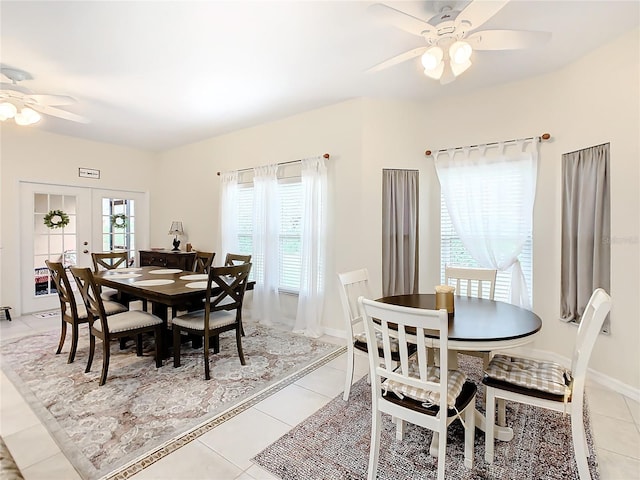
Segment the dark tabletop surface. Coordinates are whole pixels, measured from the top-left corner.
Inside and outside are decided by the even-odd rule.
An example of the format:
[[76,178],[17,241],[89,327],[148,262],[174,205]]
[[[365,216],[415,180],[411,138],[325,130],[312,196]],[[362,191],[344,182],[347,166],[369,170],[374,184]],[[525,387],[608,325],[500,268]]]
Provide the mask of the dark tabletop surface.
[[[496,341],[515,339],[532,335],[541,329],[542,323],[540,317],[531,311],[504,302],[458,296],[454,296],[454,315],[449,321],[449,340],[469,342]],[[380,302],[425,309],[435,309],[435,294],[412,294],[383,297],[378,299]]]

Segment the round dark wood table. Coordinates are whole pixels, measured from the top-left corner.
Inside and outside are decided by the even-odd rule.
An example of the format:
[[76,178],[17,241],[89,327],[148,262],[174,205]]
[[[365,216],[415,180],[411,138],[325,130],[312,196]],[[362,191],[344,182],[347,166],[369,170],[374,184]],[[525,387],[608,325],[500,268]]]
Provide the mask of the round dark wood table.
[[[535,334],[541,330],[542,324],[540,317],[533,312],[504,302],[460,296],[454,296],[454,313],[449,320],[449,349],[460,351],[489,351],[520,346],[533,341]],[[384,303],[432,310],[435,309],[435,294],[411,294],[382,297],[377,300]],[[437,347],[437,338],[434,334],[434,346]]]

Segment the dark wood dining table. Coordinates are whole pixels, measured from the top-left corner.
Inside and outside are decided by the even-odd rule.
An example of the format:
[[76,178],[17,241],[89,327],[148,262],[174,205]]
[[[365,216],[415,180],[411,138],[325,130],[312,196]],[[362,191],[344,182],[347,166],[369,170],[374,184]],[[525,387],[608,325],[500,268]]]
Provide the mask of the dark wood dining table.
[[[542,327],[542,319],[532,311],[505,302],[461,296],[454,296],[454,313],[449,317],[448,350],[449,369],[458,368],[457,359],[457,351],[494,351],[518,347],[533,341]],[[382,297],[376,300],[385,303],[416,308],[436,310],[435,294],[411,294]],[[508,441],[513,438],[513,432],[511,428],[496,425],[495,435],[499,440]],[[426,334],[428,347],[439,348],[439,337],[434,333],[433,337]],[[476,410],[476,426],[484,431],[486,423],[484,415]]]
[[[144,299],[152,305],[152,312],[163,320],[166,330],[169,315],[174,316],[178,307],[196,304],[204,299],[206,295],[206,275],[179,269],[150,266],[141,267],[123,268],[99,271],[94,273],[95,282],[99,285],[117,290],[123,295],[138,299]],[[248,281],[246,290],[252,290],[255,285],[255,281]],[[200,337],[193,339],[195,348],[200,346]],[[148,283],[159,283],[158,281],[168,282],[161,285],[151,285]],[[170,343],[168,338],[164,344],[168,347]],[[220,287],[216,287],[214,292]]]

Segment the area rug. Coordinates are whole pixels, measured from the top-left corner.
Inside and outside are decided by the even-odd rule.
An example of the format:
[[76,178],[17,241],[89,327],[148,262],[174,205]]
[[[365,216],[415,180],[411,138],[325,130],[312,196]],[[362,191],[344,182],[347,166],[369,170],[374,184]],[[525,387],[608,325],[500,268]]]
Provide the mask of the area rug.
[[162,368],[156,369],[153,357],[153,340],[146,344],[143,357],[136,357],[133,342],[124,350],[120,350],[115,342],[111,347],[111,360],[106,384],[100,388],[98,383],[102,362],[101,347],[98,343],[91,373],[84,373],[88,352],[88,332],[81,332],[75,363],[67,364],[69,337],[61,355],[55,355],[60,332],[54,331],[1,343],[2,368],[50,432],[63,452],[83,478],[126,478],[182,446],[312,370],[341,354],[345,348],[276,329],[248,323],[242,342],[247,365],[241,366],[237,353],[234,332],[228,332],[220,336],[220,353],[211,356],[211,381],[205,381],[202,350],[183,345],[180,368],[174,368],[171,360],[166,360]]
[[[285,480],[365,479],[367,475],[371,426],[371,386],[363,379],[353,385],[349,402],[343,401],[341,395],[254,457],[253,461],[266,470]],[[476,429],[474,465],[471,470],[464,467],[464,430],[457,420],[448,429],[445,479],[505,479],[514,480],[579,479],[573,451],[569,416],[508,402],[507,411],[507,423],[514,429],[514,438],[509,442],[496,441],[494,463],[490,465],[484,462],[484,433]],[[395,426],[388,415],[384,415],[378,471],[378,480],[395,480],[437,477],[437,461],[428,453],[432,435],[429,430],[407,423],[404,440],[400,442],[395,440]],[[482,368],[481,359],[460,356],[460,366],[474,382],[479,383]],[[595,454],[589,459],[592,479],[599,479]],[[483,412],[483,392],[478,388],[477,408]],[[587,437],[589,448],[593,453],[593,444],[591,430],[587,422]]]

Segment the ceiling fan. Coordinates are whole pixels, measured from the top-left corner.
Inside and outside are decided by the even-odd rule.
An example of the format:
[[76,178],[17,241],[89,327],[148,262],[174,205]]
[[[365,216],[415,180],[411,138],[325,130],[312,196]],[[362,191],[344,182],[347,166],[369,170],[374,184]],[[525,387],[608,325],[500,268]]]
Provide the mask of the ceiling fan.
[[0,73],[11,82],[0,82],[0,120],[4,121],[13,118],[17,125],[30,125],[38,122],[41,118],[40,113],[80,123],[88,123],[89,119],[56,107],[77,103],[75,98],[65,95],[37,94],[17,84],[22,81],[34,79],[29,73],[21,70],[2,65],[0,65]]
[[438,80],[443,84],[449,83],[471,66],[471,56],[474,50],[499,50],[522,49],[547,42],[552,35],[548,32],[509,30],[477,30],[507,4],[509,0],[488,1],[484,0],[473,0],[461,9],[455,5],[463,2],[433,2],[441,5],[439,13],[426,20],[381,3],[371,5],[368,10],[378,18],[404,31],[423,37],[426,41],[426,46],[418,47],[384,61],[370,68],[366,72],[376,72],[420,56],[426,76]]

